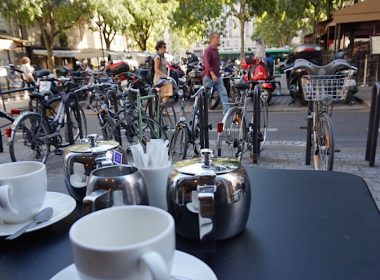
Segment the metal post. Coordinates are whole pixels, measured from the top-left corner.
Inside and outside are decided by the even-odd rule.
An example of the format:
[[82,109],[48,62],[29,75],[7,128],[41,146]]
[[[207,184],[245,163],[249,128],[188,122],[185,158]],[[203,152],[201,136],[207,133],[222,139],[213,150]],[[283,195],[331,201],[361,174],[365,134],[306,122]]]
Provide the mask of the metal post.
[[375,107],[377,99],[378,92],[376,89],[376,85],[374,85],[372,92],[371,99],[371,103],[369,116],[369,120],[367,138],[367,143],[366,147],[365,160],[369,161],[370,155],[370,151],[372,143],[371,139],[373,127],[373,123],[375,110]]
[[311,140],[313,120],[312,116],[313,112],[313,103],[314,102],[310,101],[308,103],[308,107],[307,126],[307,133],[306,150],[305,165],[310,165],[311,157],[311,151],[312,145]]
[[365,87],[368,86],[366,82],[367,80],[367,69],[368,61],[368,57],[366,54],[365,59],[364,68],[363,83],[361,86],[361,87]]
[[203,104],[204,100],[203,95],[204,89],[203,89],[200,95],[199,97],[198,95],[198,101],[199,115],[200,133],[200,141],[201,149],[204,149],[205,147],[205,138],[204,131],[205,133],[204,122],[204,109]]
[[0,130],[0,153],[3,153],[3,146],[2,135],[1,128]]
[[206,89],[203,93],[203,98],[204,100],[203,104],[204,118],[204,140],[205,148],[209,148],[209,130],[208,111],[208,93],[210,90],[211,89]]
[[[369,128],[372,128],[371,129],[368,134],[370,139],[367,139],[366,160],[367,158],[367,152],[368,154],[369,166],[373,167],[375,163],[377,143],[380,117],[380,84],[379,82],[374,85],[372,94],[372,100],[375,99],[374,105],[373,106],[371,102],[371,108],[370,117],[373,116],[370,119]],[[372,126],[371,124],[372,121]]]

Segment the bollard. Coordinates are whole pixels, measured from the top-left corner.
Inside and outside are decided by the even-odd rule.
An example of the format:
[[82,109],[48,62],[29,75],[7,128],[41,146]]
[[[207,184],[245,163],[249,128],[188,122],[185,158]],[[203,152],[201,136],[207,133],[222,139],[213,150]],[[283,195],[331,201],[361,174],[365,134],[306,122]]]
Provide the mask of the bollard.
[[366,54],[365,59],[364,68],[363,81],[363,85],[362,83],[361,87],[366,87],[367,85],[367,71],[368,61],[368,57]]
[[368,129],[367,142],[366,149],[365,160],[369,161],[369,166],[374,167],[375,162],[378,134],[380,115],[380,82],[377,82],[373,87],[371,99],[371,105],[370,109]]

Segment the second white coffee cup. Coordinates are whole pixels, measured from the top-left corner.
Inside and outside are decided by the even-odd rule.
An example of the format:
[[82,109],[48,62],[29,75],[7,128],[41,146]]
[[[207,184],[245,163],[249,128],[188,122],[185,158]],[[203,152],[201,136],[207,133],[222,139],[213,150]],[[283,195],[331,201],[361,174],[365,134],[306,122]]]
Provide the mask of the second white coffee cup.
[[144,206],[121,206],[100,210],[83,217],[74,223],[70,230],[70,236],[75,264],[79,273],[80,278],[84,280],[107,279],[149,280],[153,279],[162,280],[169,279],[175,248],[175,239],[174,220],[170,214],[156,207]]

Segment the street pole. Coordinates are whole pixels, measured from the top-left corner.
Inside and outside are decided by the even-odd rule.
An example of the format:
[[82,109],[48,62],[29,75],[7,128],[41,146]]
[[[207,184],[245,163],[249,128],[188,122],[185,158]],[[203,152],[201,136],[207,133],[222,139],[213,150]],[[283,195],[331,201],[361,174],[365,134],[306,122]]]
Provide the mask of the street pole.
[[99,33],[101,45],[102,55],[102,60],[104,60],[104,48],[103,44],[102,29],[101,27],[102,23],[100,20],[100,17],[98,13],[98,22],[96,24],[98,25],[99,29]]

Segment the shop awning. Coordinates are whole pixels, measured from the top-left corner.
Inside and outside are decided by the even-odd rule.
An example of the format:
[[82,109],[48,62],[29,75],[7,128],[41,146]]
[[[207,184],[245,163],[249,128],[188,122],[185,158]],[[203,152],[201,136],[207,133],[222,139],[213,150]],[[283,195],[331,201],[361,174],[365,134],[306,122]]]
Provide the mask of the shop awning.
[[[94,49],[83,49],[79,50],[53,50],[53,56],[56,57],[63,57],[67,58],[70,57],[74,57],[77,59],[95,58],[98,57],[100,58],[103,57],[103,52],[105,57],[106,57],[110,54],[112,58],[122,58],[126,55],[124,53],[115,51]],[[34,49],[33,52],[36,55],[47,56],[47,50],[42,50]]]
[[0,39],[0,50],[12,50],[17,48],[17,45],[13,42],[15,41],[4,39]]
[[376,21],[380,21],[380,0],[365,0],[365,1],[348,6],[338,11],[334,12],[333,18],[333,22],[336,24],[348,23],[357,22]]
[[21,39],[16,37],[8,36],[10,35],[0,34],[0,50],[13,50],[28,44],[30,43],[30,41]]

